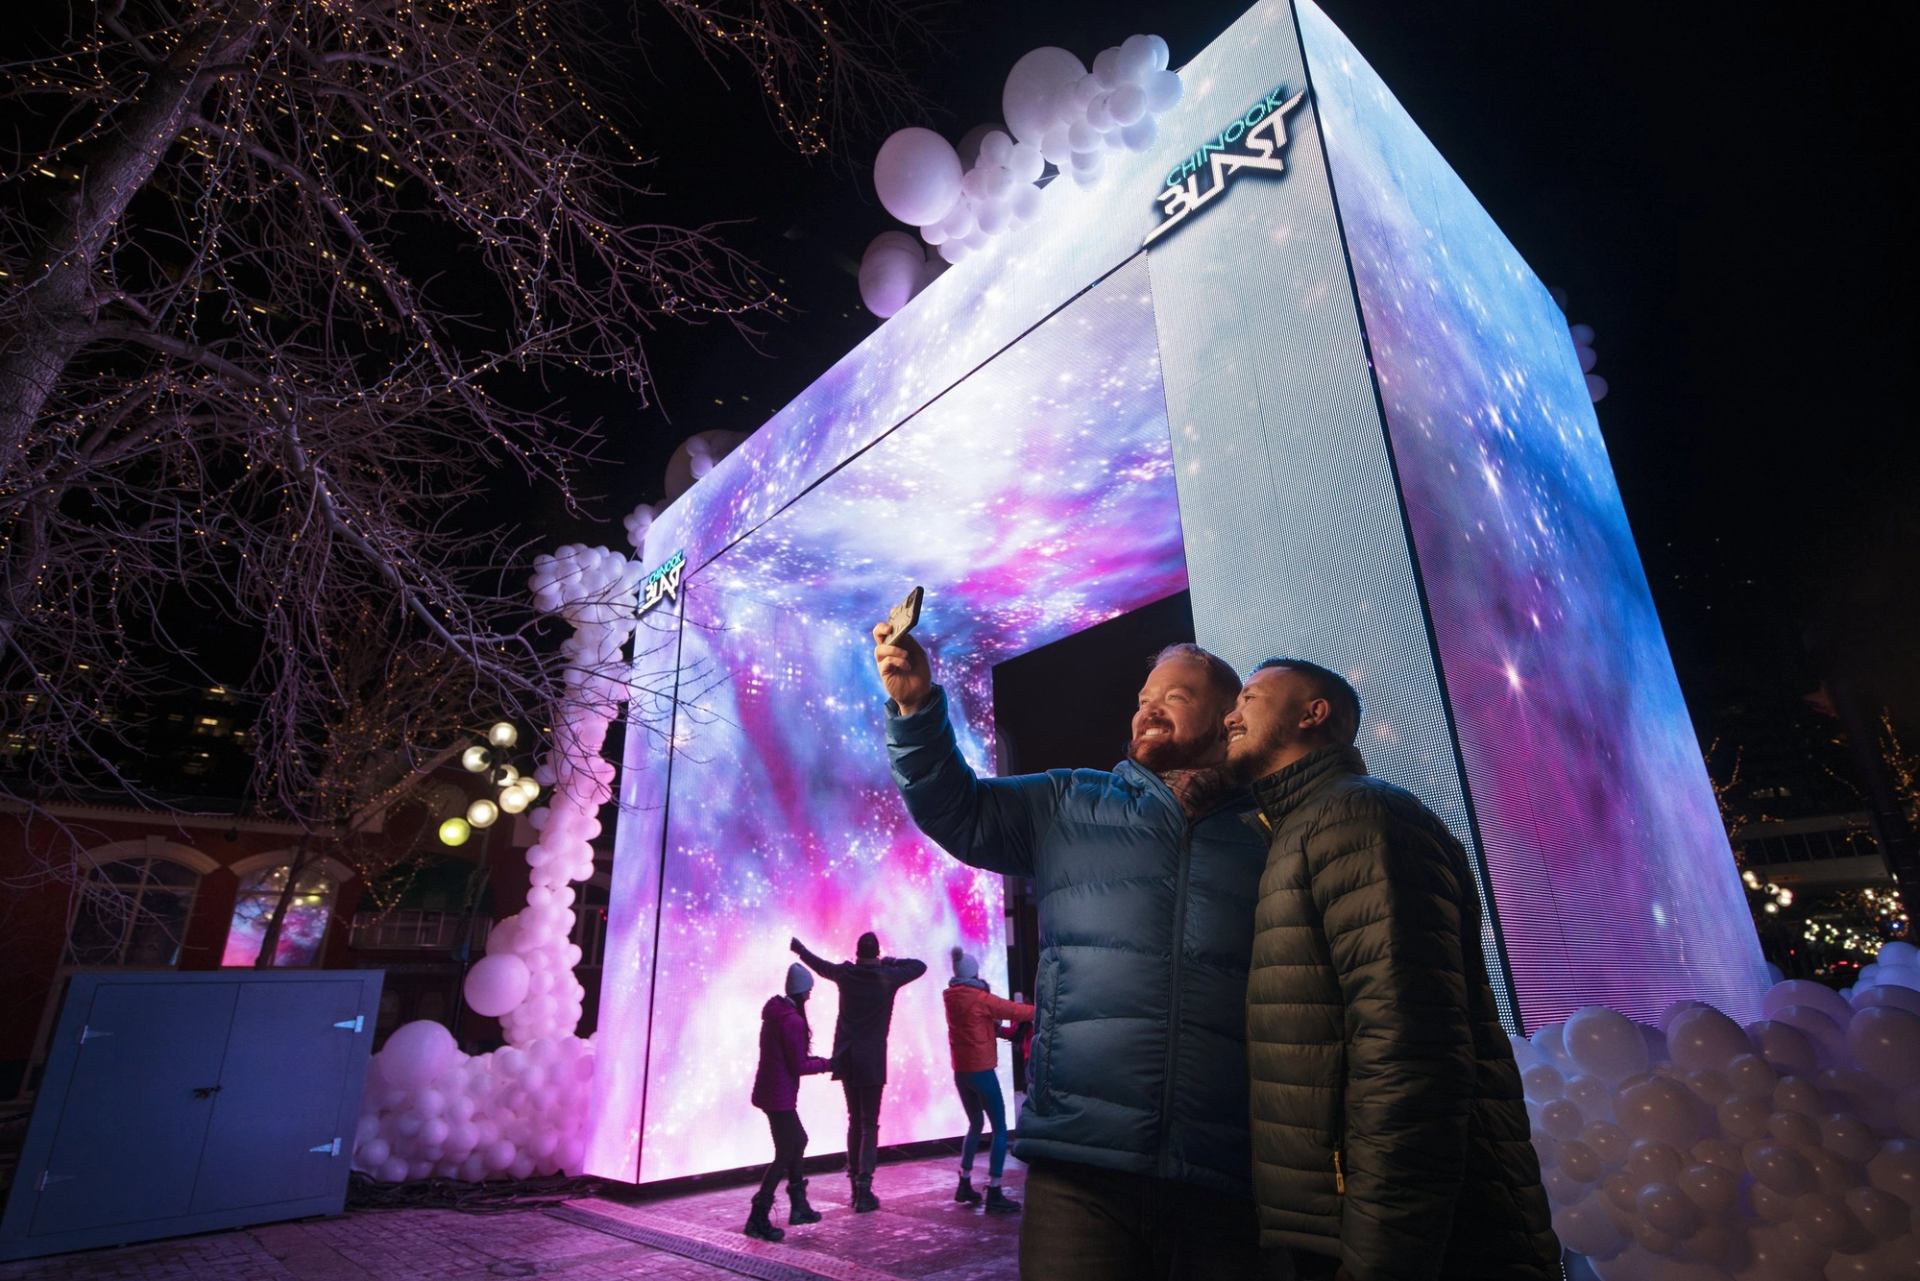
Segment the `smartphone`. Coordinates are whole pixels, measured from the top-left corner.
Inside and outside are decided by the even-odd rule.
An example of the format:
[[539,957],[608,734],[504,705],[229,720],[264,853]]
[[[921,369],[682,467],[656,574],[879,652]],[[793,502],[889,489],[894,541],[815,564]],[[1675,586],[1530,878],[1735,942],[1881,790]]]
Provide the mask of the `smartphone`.
[[888,620],[890,627],[889,643],[896,644],[911,632],[920,619],[924,594],[922,586],[915,586],[901,603],[891,610]]

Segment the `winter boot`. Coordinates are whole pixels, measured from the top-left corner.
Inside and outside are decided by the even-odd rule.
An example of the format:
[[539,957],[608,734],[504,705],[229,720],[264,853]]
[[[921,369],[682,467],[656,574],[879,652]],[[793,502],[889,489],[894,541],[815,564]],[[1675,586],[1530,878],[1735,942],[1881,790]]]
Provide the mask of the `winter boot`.
[[1018,1214],[1021,1209],[1021,1204],[1008,1198],[1001,1187],[995,1184],[988,1187],[984,1209],[987,1214]]
[[797,1180],[789,1183],[788,1190],[790,1209],[788,1222],[790,1226],[809,1224],[821,1221],[822,1215],[810,1205],[806,1195],[807,1180]]
[[852,1208],[855,1213],[866,1213],[876,1211],[880,1208],[881,1203],[872,1191],[872,1175],[858,1177],[854,1182],[854,1190]]
[[771,1242],[779,1242],[784,1238],[785,1232],[771,1223],[769,1216],[773,1199],[770,1193],[765,1195],[756,1194],[751,1203],[751,1213],[742,1231],[748,1236]]
[[953,1198],[956,1203],[975,1205],[979,1204],[982,1198],[979,1192],[975,1190],[971,1182],[970,1174],[962,1173],[959,1177],[958,1184]]

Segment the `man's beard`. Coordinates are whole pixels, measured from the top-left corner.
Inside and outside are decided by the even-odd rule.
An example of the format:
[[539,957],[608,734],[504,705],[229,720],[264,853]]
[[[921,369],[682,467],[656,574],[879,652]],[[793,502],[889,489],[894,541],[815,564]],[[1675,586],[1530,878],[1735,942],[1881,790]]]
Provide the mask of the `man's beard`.
[[1152,740],[1135,739],[1130,743],[1128,756],[1136,765],[1155,773],[1165,773],[1175,770],[1201,768],[1218,762],[1219,739],[1185,742],[1170,737]]

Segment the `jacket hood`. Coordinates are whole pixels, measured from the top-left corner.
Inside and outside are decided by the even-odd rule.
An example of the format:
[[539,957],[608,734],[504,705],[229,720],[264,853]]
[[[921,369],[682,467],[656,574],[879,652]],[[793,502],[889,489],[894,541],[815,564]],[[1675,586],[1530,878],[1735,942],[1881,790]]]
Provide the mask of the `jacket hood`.
[[790,1016],[799,1016],[800,1010],[787,996],[777,995],[768,999],[762,1010],[763,1023],[778,1021]]

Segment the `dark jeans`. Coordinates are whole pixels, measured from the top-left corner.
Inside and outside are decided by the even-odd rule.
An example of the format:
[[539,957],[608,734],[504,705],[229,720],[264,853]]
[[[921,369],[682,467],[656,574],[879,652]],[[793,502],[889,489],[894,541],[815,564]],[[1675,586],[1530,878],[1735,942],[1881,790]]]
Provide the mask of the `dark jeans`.
[[803,1180],[803,1163],[808,1137],[796,1111],[770,1111],[767,1115],[775,1150],[774,1158],[763,1176],[756,1199],[770,1204],[779,1183],[786,1179],[790,1191],[798,1189]]
[[997,1183],[1002,1176],[1007,1150],[1007,1141],[1004,1100],[997,1073],[990,1069],[971,1073],[956,1072],[954,1080],[970,1125],[962,1144],[961,1169],[970,1173],[979,1146],[983,1125],[990,1122],[992,1131],[989,1165],[990,1179]]
[[858,1085],[843,1081],[843,1090],[846,1098],[848,1117],[847,1149],[849,1177],[871,1177],[876,1167],[879,1121],[884,1084]]
[[1063,1162],[1047,1161],[1030,1163],[1019,1242],[1020,1276],[1024,1281],[1288,1281],[1292,1274],[1286,1251],[1260,1252],[1255,1208],[1251,1200],[1175,1182]]

